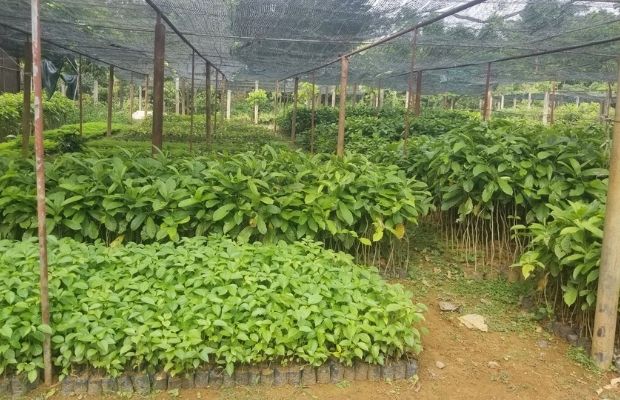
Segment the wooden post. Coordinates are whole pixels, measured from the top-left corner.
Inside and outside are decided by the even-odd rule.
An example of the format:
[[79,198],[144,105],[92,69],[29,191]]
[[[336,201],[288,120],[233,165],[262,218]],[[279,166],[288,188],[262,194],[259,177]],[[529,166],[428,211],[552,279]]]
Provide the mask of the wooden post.
[[278,103],[279,81],[276,81],[274,95],[274,101],[273,110],[274,115],[273,120],[273,125],[274,133],[277,133],[277,124],[278,104]]
[[[36,174],[37,219],[38,227],[39,257],[41,323],[50,327],[50,314],[48,284],[47,232],[46,231],[46,205],[45,182],[45,171],[43,127],[43,103],[40,22],[39,16],[40,8],[40,0],[31,0],[32,48],[34,95],[34,130]],[[43,347],[44,381],[46,386],[50,386],[52,382],[51,335],[43,332]]]
[[157,16],[155,30],[153,86],[153,114],[152,137],[152,153],[153,155],[162,150],[163,144],[163,124],[164,102],[164,70],[165,48],[165,27],[161,19],[161,14],[158,13]]
[[211,121],[211,106],[212,102],[211,97],[211,66],[207,61],[206,66],[206,94],[205,115],[205,127],[207,146],[211,143],[212,128]]
[[332,88],[331,105],[333,107],[335,107],[336,103],[336,86],[335,84]]
[[550,125],[553,125],[555,121],[555,115],[556,91],[556,83],[552,81],[552,90],[550,100],[550,106],[549,121]]
[[31,133],[31,85],[33,66],[32,58],[33,56],[31,40],[26,40],[24,48],[24,81],[22,119],[22,156],[27,157],[29,153],[29,140]]
[[175,80],[175,112],[177,115],[180,114],[180,98],[179,94],[180,86],[180,82],[179,77],[176,77]]
[[549,110],[549,92],[545,92],[544,95],[543,109],[542,118],[542,122],[544,125],[548,125],[549,119],[548,120]]
[[408,76],[408,89],[406,93],[405,106],[405,116],[403,138],[403,152],[405,156],[407,152],[407,143],[409,134],[410,126],[410,115],[413,102],[411,97],[413,94],[414,76],[415,72],[414,72],[416,61],[417,42],[418,30],[416,29],[413,33],[412,43],[411,58],[410,70]]
[[[254,124],[258,124],[259,118],[259,110],[258,105],[256,102],[254,105]],[[255,82],[255,92],[257,92],[259,88],[259,82],[257,79]]]
[[[615,112],[612,143],[610,158],[609,179],[600,266],[599,273],[597,295],[592,343],[592,358],[598,367],[604,370],[609,368],[613,359],[618,307],[618,300],[620,289],[620,247],[618,243],[620,239],[620,112]],[[618,64],[618,86],[620,89],[620,58]],[[620,93],[617,93],[616,104],[620,104]]]
[[78,71],[77,82],[77,88],[79,99],[78,97],[79,109],[79,133],[82,137],[83,133],[83,106],[82,73],[82,57],[80,54],[79,59]]
[[192,155],[193,147],[194,123],[195,99],[195,52],[196,51],[192,50],[192,56],[191,60],[192,60],[191,68],[190,99],[190,125],[189,146],[189,151]]
[[232,96],[232,92],[229,88],[227,91],[227,95],[226,114],[226,119],[229,120],[230,120],[231,114],[231,108]]
[[134,99],[134,87],[133,78],[132,76],[130,81],[129,88],[129,122],[133,124],[133,119]]
[[106,136],[109,137],[111,136],[112,128],[112,120],[113,98],[114,76],[114,67],[110,64],[109,69],[108,85],[107,106],[107,127]]
[[146,78],[145,86],[144,105],[144,112],[145,118],[146,118],[148,114],[149,96],[149,91],[148,93],[149,87],[149,75],[147,74],[145,80]]
[[[347,82],[348,78],[349,61],[347,57],[341,55],[341,67],[340,90],[339,115],[337,145],[337,156],[342,158],[344,156],[345,136],[346,103]],[[335,95],[335,88],[334,93]]]
[[94,81],[93,90],[93,104],[97,105],[98,103],[98,93],[99,95],[98,81],[96,80]]
[[422,83],[422,72],[421,70],[417,72],[416,85],[416,92],[414,110],[414,115],[416,116],[420,116],[421,112],[421,105]]
[[311,100],[311,119],[310,142],[310,150],[311,154],[314,154],[315,129],[316,121],[316,117],[315,94],[315,74],[313,71],[311,74],[312,93]]
[[487,63],[486,79],[485,84],[484,100],[483,109],[483,120],[487,122],[490,118],[491,112],[492,103],[491,105],[490,83],[491,67],[491,63]]
[[293,107],[291,123],[291,142],[294,144],[296,140],[296,118],[298,102],[298,95],[299,77],[295,77],[294,80],[293,103]]
[[216,69],[215,74],[215,79],[214,100],[214,105],[213,114],[214,112],[213,121],[213,137],[217,136],[217,124],[218,104],[219,82],[219,73]]

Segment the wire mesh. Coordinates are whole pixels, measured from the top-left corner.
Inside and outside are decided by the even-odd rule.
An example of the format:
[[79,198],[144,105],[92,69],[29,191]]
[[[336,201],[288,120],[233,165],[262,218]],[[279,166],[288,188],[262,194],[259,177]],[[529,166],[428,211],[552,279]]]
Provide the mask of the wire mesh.
[[[461,0],[235,0],[154,0],[153,2],[193,46],[223,72],[235,84],[228,87],[250,91],[257,79],[263,89],[274,90],[276,80],[319,65],[401,29],[411,26],[466,2]],[[489,0],[419,30],[416,51],[416,69],[423,70],[422,93],[441,93],[480,94],[484,89],[486,62],[494,60],[612,38],[620,38],[620,0]],[[41,16],[44,55],[49,58],[74,55],[70,50],[77,51],[118,67],[117,72],[121,78],[152,73],[155,14],[154,9],[142,0],[50,0],[42,3]],[[492,64],[492,85],[554,80],[559,81],[610,81],[615,78],[616,58],[620,53],[620,41],[559,53]],[[407,34],[351,57],[349,83],[406,90],[412,55],[411,34]],[[0,0],[0,47],[19,57],[30,28],[30,0]],[[190,77],[192,50],[168,27],[166,35],[166,75]],[[315,72],[316,82],[321,85],[338,85],[341,66],[336,63]],[[197,57],[197,86],[204,85],[204,62]],[[286,86],[292,88],[292,80]]]

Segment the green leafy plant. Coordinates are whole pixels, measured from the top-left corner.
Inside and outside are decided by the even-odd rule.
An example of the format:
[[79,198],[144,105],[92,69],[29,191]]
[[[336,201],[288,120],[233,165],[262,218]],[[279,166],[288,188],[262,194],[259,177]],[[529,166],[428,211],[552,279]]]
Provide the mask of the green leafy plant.
[[332,358],[348,364],[356,360],[382,364],[385,359],[421,352],[420,334],[416,326],[423,321],[424,306],[411,304],[411,295],[400,286],[387,284],[374,269],[356,266],[349,255],[325,250],[317,243],[242,244],[220,236],[185,239],[176,244],[172,243],[107,247],[101,243],[89,244],[49,237],[51,326],[41,325],[38,304],[38,247],[35,239],[19,242],[0,240],[0,373],[26,373],[31,379],[42,366],[42,342],[44,333],[51,333],[53,363],[66,375],[74,369],[96,368],[114,375],[127,370],[155,371],[162,368],[174,374],[195,369],[206,363],[224,366],[230,374],[236,365],[268,361],[285,363],[293,361],[319,365]]

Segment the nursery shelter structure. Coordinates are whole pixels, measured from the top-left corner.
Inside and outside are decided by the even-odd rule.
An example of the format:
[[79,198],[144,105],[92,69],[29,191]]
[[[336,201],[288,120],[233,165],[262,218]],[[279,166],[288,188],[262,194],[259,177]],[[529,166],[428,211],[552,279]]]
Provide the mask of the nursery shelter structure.
[[[235,1],[157,0],[0,0],[0,47],[24,60],[26,83],[33,77],[35,117],[34,121],[40,254],[42,323],[48,324],[46,228],[41,69],[41,56],[84,57],[109,67],[110,89],[115,75],[127,81],[138,79],[153,87],[153,114],[152,143],[154,152],[163,148],[163,80],[168,74],[191,80],[191,94],[197,86],[207,89],[205,141],[212,137],[212,89],[260,87],[275,92],[277,105],[282,90],[292,89],[294,111],[297,106],[297,89],[301,78],[322,86],[339,87],[339,122],[337,155],[344,155],[347,94],[362,85],[408,92],[408,110],[403,138],[406,143],[409,119],[420,113],[422,95],[448,92],[481,97],[483,118],[490,118],[492,90],[500,84],[549,81],[617,81],[620,50],[620,0],[329,0],[239,0]],[[613,141],[609,188],[593,350],[594,359],[600,366],[608,366],[612,359],[620,284],[620,252],[615,244],[620,238],[620,143]],[[48,334],[44,343],[45,383],[51,383],[51,340]],[[616,112],[614,139],[620,135],[619,116]],[[29,93],[24,100],[25,115],[29,115]],[[24,141],[31,130],[25,120]],[[335,107],[336,90],[332,88],[332,103]],[[290,140],[296,140],[294,128]]]

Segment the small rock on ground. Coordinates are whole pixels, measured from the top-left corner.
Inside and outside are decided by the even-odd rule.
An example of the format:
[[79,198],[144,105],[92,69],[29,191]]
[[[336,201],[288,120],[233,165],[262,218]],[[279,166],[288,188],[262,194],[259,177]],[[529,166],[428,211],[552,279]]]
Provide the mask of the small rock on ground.
[[488,363],[488,367],[492,369],[496,369],[500,368],[500,364],[498,362],[494,361],[489,361]]
[[460,307],[460,306],[453,303],[444,301],[443,301],[438,302],[438,303],[440,310],[446,312],[450,312],[457,311]]
[[483,332],[488,332],[488,327],[483,316],[476,314],[468,314],[458,318],[460,322],[464,325],[469,329],[474,329],[479,330]]
[[435,364],[435,366],[439,369],[444,369],[446,367],[445,363],[444,363],[440,361],[436,361]]

